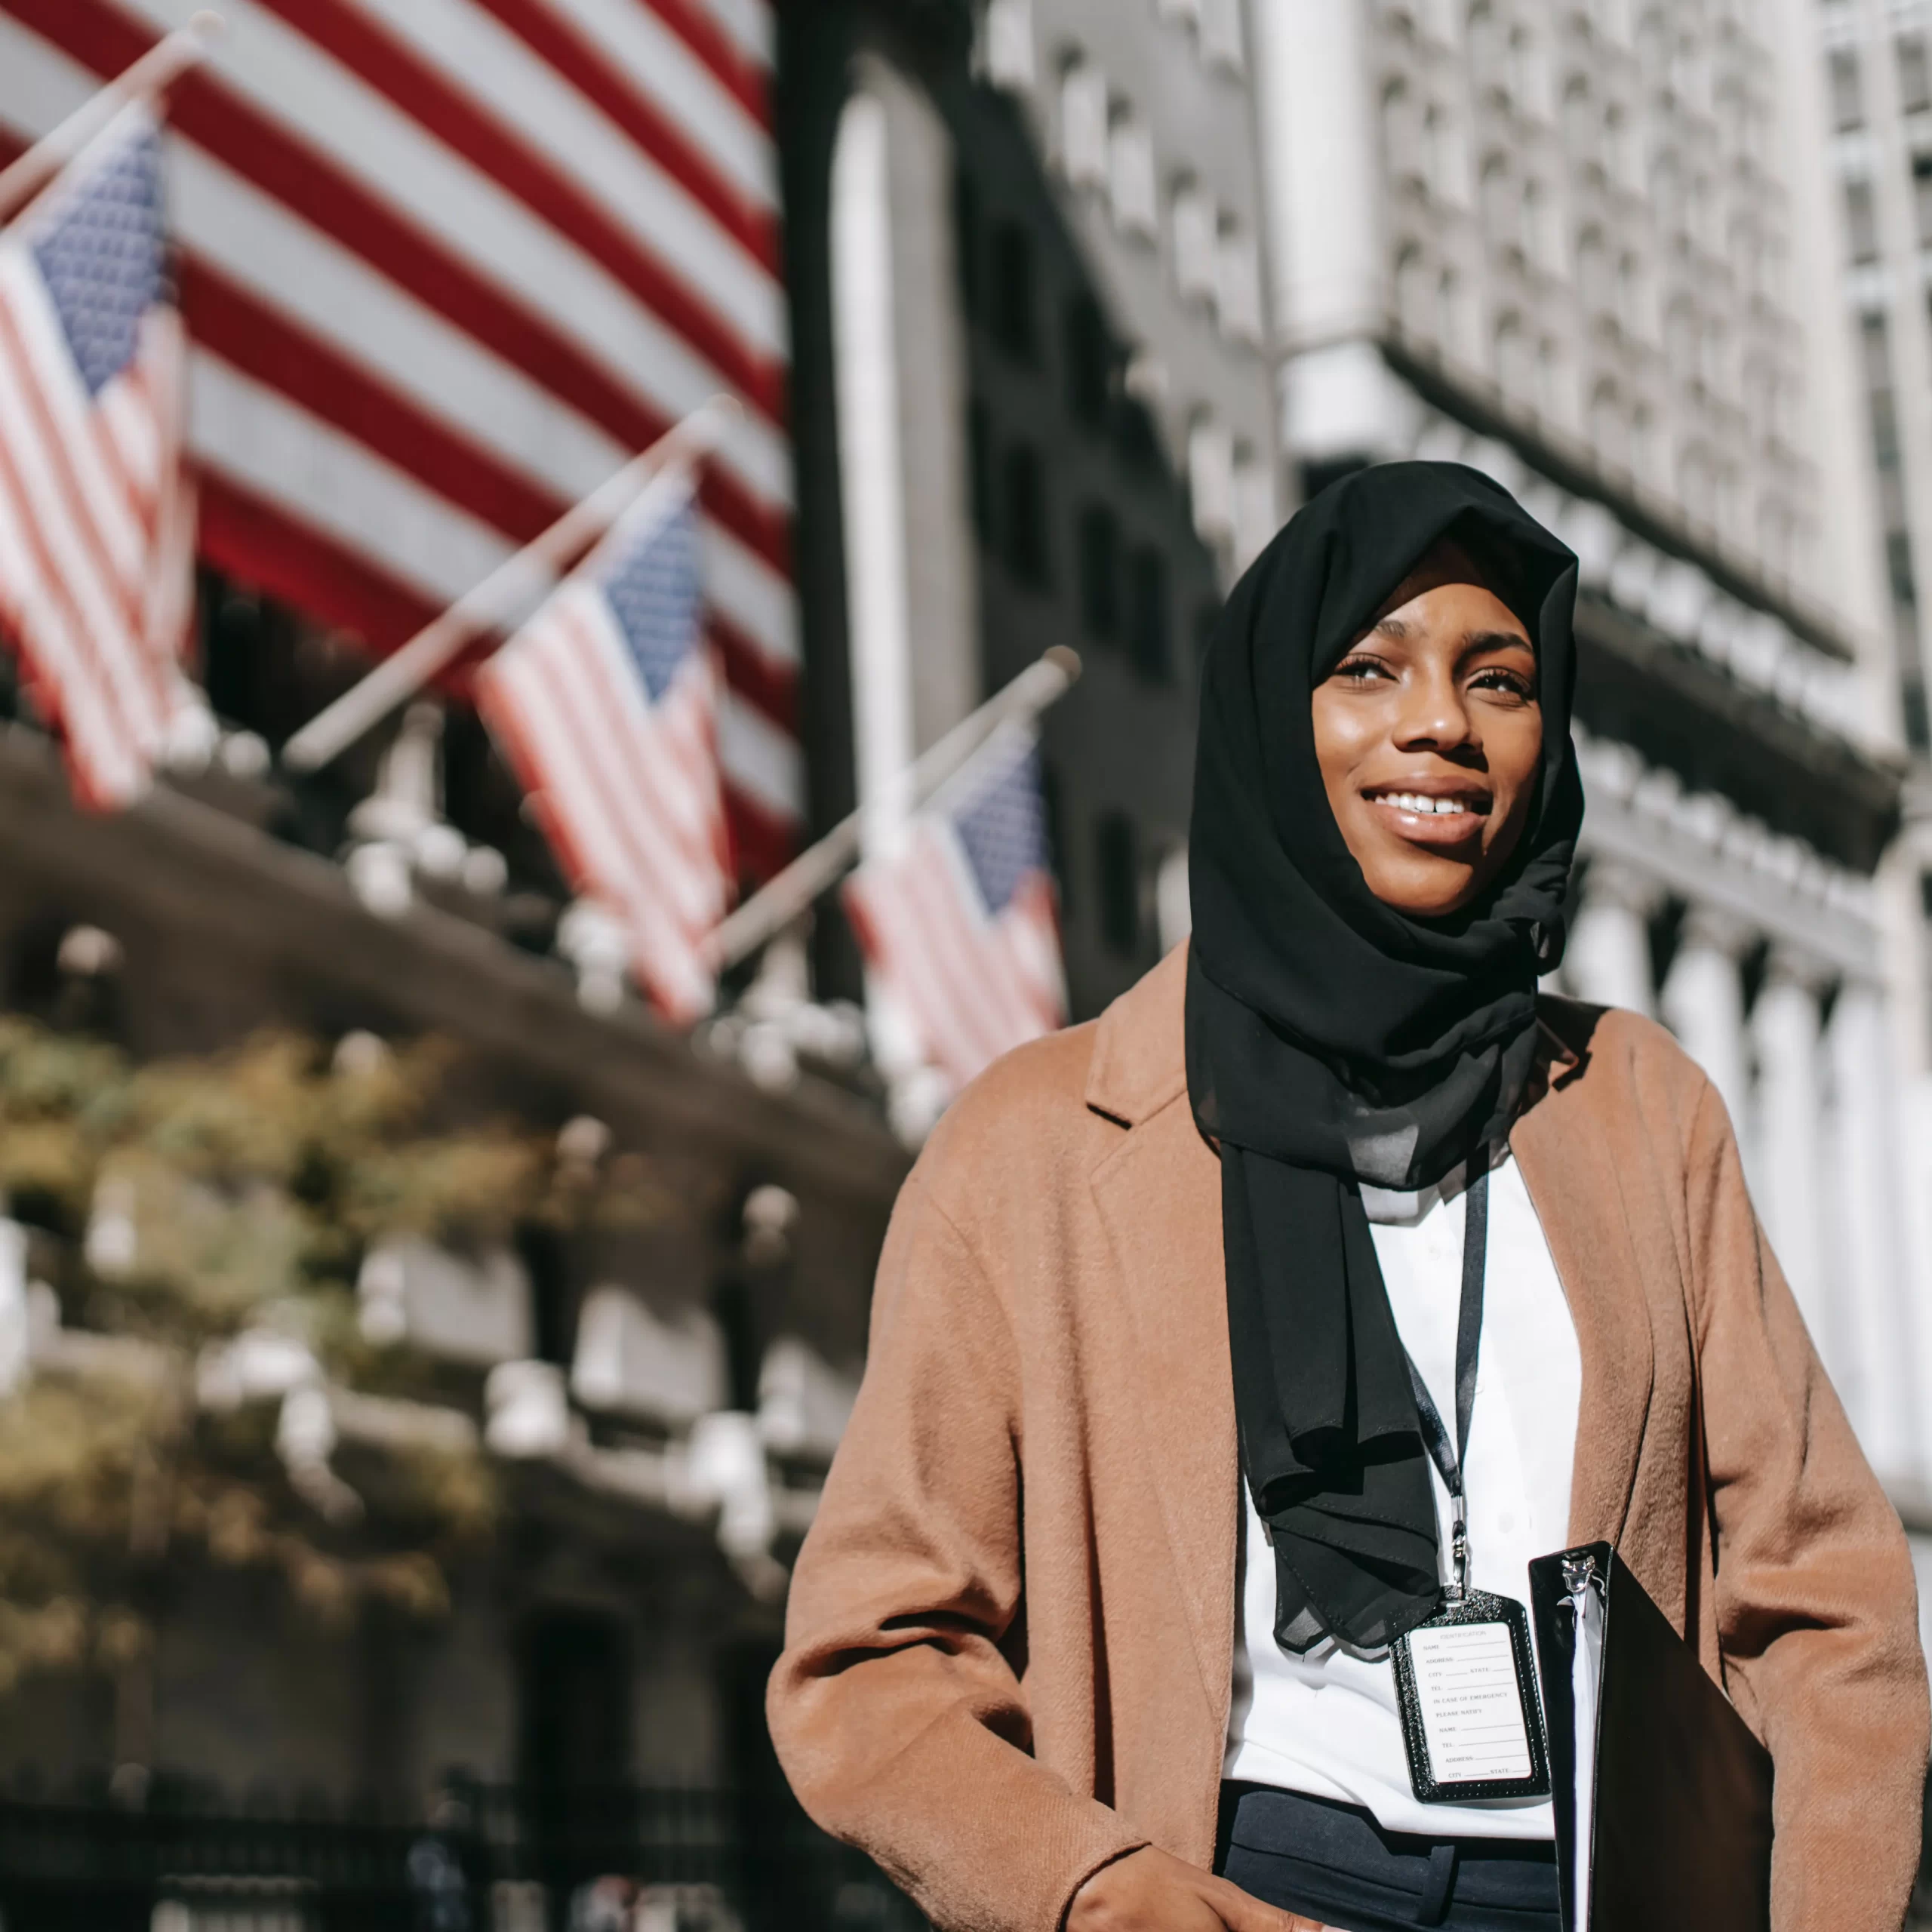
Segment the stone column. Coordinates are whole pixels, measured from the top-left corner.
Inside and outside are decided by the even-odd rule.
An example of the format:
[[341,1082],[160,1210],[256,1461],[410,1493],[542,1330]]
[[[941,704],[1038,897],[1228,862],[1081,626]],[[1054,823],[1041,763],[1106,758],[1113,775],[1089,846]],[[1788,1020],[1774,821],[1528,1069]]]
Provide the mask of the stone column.
[[1650,1014],[1655,1010],[1647,921],[1660,896],[1660,888],[1635,869],[1611,858],[1593,859],[1583,878],[1582,906],[1572,926],[1564,960],[1564,978],[1580,998]]
[[1706,906],[1693,906],[1686,915],[1677,951],[1661,990],[1659,1013],[1709,1077],[1727,1109],[1748,1172],[1755,1175],[1755,1129],[1742,980],[1738,963],[1750,934],[1740,923]]
[[1845,1312],[1833,1295],[1823,1228],[1824,1191],[1830,1184],[1823,1121],[1826,1083],[1820,1034],[1820,995],[1824,975],[1817,963],[1781,946],[1772,952],[1764,986],[1750,1017],[1759,1066],[1758,1136],[1759,1214],[1822,1357],[1835,1380],[1847,1366]]
[[1835,1096],[1835,1156],[1830,1171],[1839,1298],[1848,1359],[1841,1391],[1868,1455],[1882,1475],[1914,1474],[1925,1462],[1920,1441],[1927,1426],[1915,1414],[1912,1396],[1923,1350],[1919,1321],[1907,1290],[1898,1193],[1903,1179],[1897,1098],[1892,1086],[1888,1025],[1882,992],[1875,983],[1854,980],[1844,985],[1835,1001],[1826,1037]]

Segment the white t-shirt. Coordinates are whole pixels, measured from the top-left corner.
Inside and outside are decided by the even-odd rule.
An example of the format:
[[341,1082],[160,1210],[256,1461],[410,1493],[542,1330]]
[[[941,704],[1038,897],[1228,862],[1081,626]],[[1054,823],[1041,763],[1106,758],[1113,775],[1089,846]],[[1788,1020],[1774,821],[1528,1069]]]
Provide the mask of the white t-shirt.
[[[1476,1390],[1464,1471],[1473,1586],[1528,1603],[1527,1562],[1565,1547],[1581,1378],[1580,1358],[1571,1315],[1527,1188],[1506,1148],[1491,1174],[1485,1295]],[[1297,1657],[1275,1643],[1275,1574],[1272,1550],[1244,1481],[1244,1524],[1232,1706],[1223,1776],[1364,1806],[1387,1830],[1437,1837],[1552,1838],[1549,1800],[1499,1800],[1460,1804],[1421,1804],[1411,1788],[1390,1662],[1363,1660],[1328,1641]],[[1363,1188],[1375,1247],[1399,1334],[1451,1431],[1454,1427],[1454,1360],[1460,1300],[1465,1205],[1460,1169],[1438,1188],[1411,1195]],[[1433,1476],[1445,1579],[1450,1543],[1447,1491],[1438,1473]]]

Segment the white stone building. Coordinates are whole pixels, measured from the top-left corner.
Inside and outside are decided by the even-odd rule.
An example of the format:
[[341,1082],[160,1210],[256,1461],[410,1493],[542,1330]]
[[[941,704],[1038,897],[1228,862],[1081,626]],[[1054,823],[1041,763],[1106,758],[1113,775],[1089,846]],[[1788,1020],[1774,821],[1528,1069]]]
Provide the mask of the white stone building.
[[1254,0],[1249,20],[1264,174],[1281,435],[1310,488],[1354,463],[1414,454],[1461,458],[1491,471],[1570,542],[1583,559],[1579,729],[1590,801],[1567,989],[1657,1014],[1706,1066],[1735,1117],[1761,1211],[1869,1451],[1910,1513],[1932,1463],[1932,1272],[1915,1214],[1925,1156],[1907,1126],[1924,1023],[1912,997],[1910,880],[1896,838],[1902,761],[1898,686],[1848,336],[1838,322],[1817,57],[1793,0]]
[[986,79],[1019,101],[1069,208],[1115,326],[1128,336],[1126,383],[1154,416],[1186,481],[1196,529],[1231,578],[1275,533],[1281,500],[1275,429],[1269,408],[1260,192],[1247,30],[1239,0],[989,0],[979,18],[978,65]]
[[1812,59],[1830,155],[1820,183],[1838,226],[1838,254],[1817,287],[1818,304],[1850,338],[1864,407],[1853,410],[1875,505],[1873,542],[1882,546],[1887,610],[1897,648],[1898,699],[1903,735],[1914,768],[1906,789],[1906,828],[1895,863],[1899,906],[1898,983],[1905,1022],[1909,1146],[1915,1160],[1906,1192],[1924,1244],[1932,1204],[1932,721],[1927,698],[1932,675],[1932,618],[1924,587],[1932,579],[1932,8],[1911,0],[1814,0],[1803,8],[1800,29]]

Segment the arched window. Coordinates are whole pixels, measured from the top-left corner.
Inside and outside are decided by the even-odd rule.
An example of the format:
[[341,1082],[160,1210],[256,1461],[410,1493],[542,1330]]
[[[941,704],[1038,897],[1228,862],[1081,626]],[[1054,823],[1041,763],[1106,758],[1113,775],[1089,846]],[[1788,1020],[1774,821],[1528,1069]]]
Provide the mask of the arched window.
[[1483,165],[1479,185],[1481,211],[1486,237],[1491,248],[1499,251],[1518,251],[1521,245],[1521,226],[1518,191],[1506,155],[1498,151],[1487,156]]
[[1469,71],[1478,91],[1500,94],[1506,93],[1509,81],[1503,32],[1494,8],[1487,0],[1477,0],[1469,12],[1466,35]]
[[1103,188],[1107,184],[1109,157],[1109,94],[1105,77],[1091,60],[1075,54],[1064,67],[1060,88],[1060,158],[1067,179],[1076,186]]
[[1509,57],[1511,91],[1518,110],[1528,118],[1544,122],[1550,118],[1551,106],[1549,68],[1543,43],[1526,22],[1517,25],[1509,37]]
[[1524,181],[1521,203],[1522,249],[1526,261],[1542,271],[1554,272],[1558,266],[1559,249],[1555,231],[1555,200],[1546,183],[1533,177]]
[[1050,578],[1050,563],[1044,466],[1040,449],[1032,443],[1020,440],[1009,446],[1002,466],[1003,549],[1008,568],[1015,580],[1032,588],[1044,588]]
[[1617,317],[1625,333],[1635,341],[1647,342],[1654,340],[1656,328],[1651,283],[1639,256],[1632,253],[1625,254],[1619,262],[1617,274]]
[[1466,145],[1463,122],[1459,115],[1440,103],[1432,103],[1425,113],[1423,126],[1424,162],[1429,190],[1434,198],[1454,206],[1466,205],[1469,192]]
[[1494,340],[1494,371],[1497,381],[1507,398],[1532,406],[1537,401],[1535,361],[1527,334],[1520,317],[1512,313],[1504,315],[1498,323]]
[[1564,147],[1573,165],[1580,168],[1601,166],[1598,147],[1601,125],[1586,78],[1580,75],[1573,76],[1566,85],[1562,106],[1561,119]]
[[1405,82],[1398,78],[1390,82],[1383,95],[1382,118],[1383,153],[1389,180],[1398,184],[1421,177],[1425,165],[1421,121],[1416,100]]
[[1395,266],[1395,284],[1398,325],[1405,336],[1424,343],[1434,342],[1441,325],[1436,303],[1437,276],[1425,252],[1419,244],[1411,243],[1401,251]]
[[1697,377],[1700,328],[1695,309],[1687,297],[1674,300],[1664,321],[1664,344],[1666,364],[1674,379],[1681,383],[1690,383]]
[[1690,443],[1680,454],[1678,467],[1678,495],[1681,506],[1694,521],[1707,523],[1711,520],[1713,472],[1709,455],[1699,444]]
[[1577,251],[1578,297],[1584,310],[1593,318],[1605,315],[1612,306],[1607,248],[1601,230],[1593,226],[1586,229],[1578,240]]
[[1115,355],[1100,307],[1091,294],[1082,291],[1071,299],[1066,309],[1063,327],[1063,359],[1067,407],[1074,419],[1091,429],[1105,427],[1112,395]]
[[1438,285],[1437,303],[1440,337],[1444,354],[1453,359],[1471,363],[1476,360],[1466,289],[1454,269],[1444,269]]
[[1614,383],[1603,380],[1594,388],[1590,401],[1588,427],[1589,438],[1600,463],[1614,470],[1625,470],[1631,467],[1627,415]]
[[1036,358],[1038,346],[1035,263],[1032,238],[1017,222],[1005,221],[996,226],[992,238],[986,303],[992,333],[998,347],[1017,361],[1031,364]]

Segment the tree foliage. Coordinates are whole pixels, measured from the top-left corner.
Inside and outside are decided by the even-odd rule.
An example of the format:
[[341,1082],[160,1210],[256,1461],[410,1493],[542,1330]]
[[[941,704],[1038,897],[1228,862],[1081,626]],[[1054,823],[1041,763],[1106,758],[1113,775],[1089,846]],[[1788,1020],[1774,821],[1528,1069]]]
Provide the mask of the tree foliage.
[[555,1141],[511,1125],[448,1124],[441,1117],[451,1055],[433,1042],[392,1052],[365,1038],[332,1056],[312,1040],[278,1034],[215,1057],[138,1065],[113,1047],[0,1016],[0,1201],[29,1231],[32,1299],[44,1326],[57,1298],[61,1338],[0,1401],[0,1690],[35,1667],[118,1666],[144,1653],[168,1566],[198,1555],[218,1564],[272,1569],[315,1613],[342,1618],[373,1595],[425,1615],[445,1606],[451,1564],[488,1534],[498,1505],[489,1463],[460,1428],[386,1451],[376,1501],[347,1515],[319,1507],[277,1452],[278,1404],[259,1400],[215,1411],[196,1399],[197,1367],[245,1332],[275,1336],[313,1358],[318,1383],[448,1395],[436,1364],[365,1340],[356,1324],[356,1272],[371,1244],[410,1234],[475,1253],[509,1241],[521,1226],[647,1216],[655,1211],[648,1178],[637,1165],[561,1157]]

